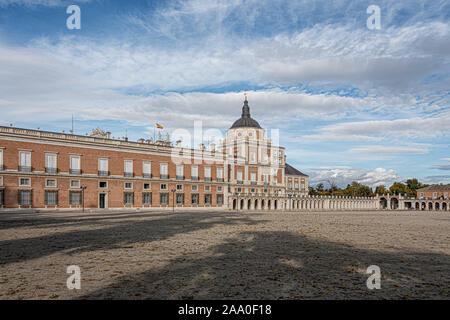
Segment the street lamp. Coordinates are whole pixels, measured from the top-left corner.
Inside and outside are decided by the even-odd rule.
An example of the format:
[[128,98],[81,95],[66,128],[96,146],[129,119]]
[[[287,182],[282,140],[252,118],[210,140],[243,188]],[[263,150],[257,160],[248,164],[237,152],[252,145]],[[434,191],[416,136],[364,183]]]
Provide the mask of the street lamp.
[[84,190],[88,187],[85,185],[81,185],[80,188],[82,192],[82,211],[84,214],[85,209],[84,211]]
[[171,191],[173,195],[173,200],[172,198],[173,202],[172,200],[173,204],[173,211],[174,213],[175,203],[175,195],[176,189],[174,188],[172,189],[171,190]]

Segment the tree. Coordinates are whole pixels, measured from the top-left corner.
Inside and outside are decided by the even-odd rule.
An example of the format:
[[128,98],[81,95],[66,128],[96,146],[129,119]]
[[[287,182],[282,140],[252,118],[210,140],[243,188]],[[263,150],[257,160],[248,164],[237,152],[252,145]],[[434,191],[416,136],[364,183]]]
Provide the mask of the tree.
[[319,183],[316,187],[316,190],[320,192],[324,191],[324,187],[323,183]]
[[400,182],[395,182],[389,189],[390,193],[399,195],[400,194],[411,194],[411,190],[404,184]]
[[425,187],[415,178],[411,178],[413,179],[408,179],[406,182],[406,184],[408,188],[411,192],[410,193],[411,196],[415,196],[418,189]]
[[375,193],[379,195],[384,195],[389,193],[389,192],[384,185],[381,185],[376,187]]

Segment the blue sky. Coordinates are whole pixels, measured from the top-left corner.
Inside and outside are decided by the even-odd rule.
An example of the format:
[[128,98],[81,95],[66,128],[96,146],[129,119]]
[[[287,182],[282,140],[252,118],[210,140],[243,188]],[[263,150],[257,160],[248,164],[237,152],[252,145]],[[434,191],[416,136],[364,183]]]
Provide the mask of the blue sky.
[[[450,154],[449,150],[450,122],[449,94],[450,82],[450,5],[448,1],[415,0],[407,1],[241,0],[219,1],[116,1],[0,0],[0,124],[47,130],[70,130],[72,113],[75,118],[75,133],[83,134],[98,126],[118,137],[127,134],[132,139],[152,137],[155,122],[163,123],[168,133],[180,129],[192,130],[195,121],[202,120],[204,129],[215,128],[224,132],[240,116],[244,90],[248,91],[252,116],[266,129],[280,129],[280,143],[287,148],[288,162],[309,175],[313,184],[332,179],[342,186],[354,180],[374,186],[416,177],[426,183],[450,183]],[[75,3],[81,7],[81,30],[66,29],[66,7]],[[368,30],[366,8],[373,4],[379,5],[381,12],[381,30]]]

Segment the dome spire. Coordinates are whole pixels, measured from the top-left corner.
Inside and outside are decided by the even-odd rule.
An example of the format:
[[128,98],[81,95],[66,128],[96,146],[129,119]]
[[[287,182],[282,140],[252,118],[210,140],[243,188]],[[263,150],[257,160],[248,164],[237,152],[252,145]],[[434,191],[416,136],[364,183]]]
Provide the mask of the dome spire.
[[245,95],[244,106],[242,108],[242,118],[250,118],[250,113],[248,103],[247,97],[247,93],[245,90],[244,97]]

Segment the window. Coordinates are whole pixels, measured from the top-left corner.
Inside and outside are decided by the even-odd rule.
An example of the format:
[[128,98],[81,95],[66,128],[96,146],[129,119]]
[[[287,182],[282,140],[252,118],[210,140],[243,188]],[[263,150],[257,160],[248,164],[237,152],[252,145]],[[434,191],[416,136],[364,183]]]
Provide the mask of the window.
[[184,172],[183,167],[185,166],[181,165],[177,165],[176,168],[176,178],[179,179],[184,179]]
[[222,186],[217,186],[217,192],[222,192]]
[[70,205],[72,205],[76,206],[81,205],[81,192],[79,191],[70,191],[69,194],[69,201]]
[[198,166],[192,166],[191,168],[191,172],[192,180],[197,180],[198,178]]
[[423,193],[420,193],[420,197],[421,199],[425,196],[424,195]]
[[124,188],[127,189],[132,189],[133,187],[133,183],[131,182],[125,182],[124,184]]
[[143,164],[143,177],[146,178],[151,178],[151,162],[149,161],[144,161]]
[[192,187],[192,191],[197,191],[198,190],[198,186],[197,185],[193,185]]
[[437,192],[433,192],[433,199],[436,199],[437,197]]
[[194,205],[198,205],[199,203],[199,194],[191,194],[191,204]]
[[47,179],[46,182],[46,187],[56,187],[57,183],[55,179]]
[[3,170],[3,151],[4,150],[0,149],[0,170]]
[[31,206],[32,202],[32,196],[31,191],[27,190],[20,190],[18,194],[19,198],[19,205],[24,206]]
[[177,193],[176,196],[176,204],[179,205],[183,205],[184,203],[184,194],[182,193]]
[[131,205],[131,207],[134,203],[134,193],[132,192],[124,192],[124,205]]
[[25,151],[20,151],[19,154],[19,171],[22,171],[27,172],[31,171],[31,152]]
[[255,172],[251,172],[251,182],[256,182],[256,173]]
[[57,171],[57,155],[52,153],[46,153],[46,172],[51,173],[56,173]]
[[256,153],[252,151],[250,155],[250,161],[252,162],[256,162]]
[[73,188],[80,188],[80,181],[78,180],[71,180],[70,183],[70,187]]
[[4,191],[2,190],[0,190],[0,206],[3,206],[4,204]]
[[3,186],[3,177],[0,177],[0,186]]
[[217,181],[221,182],[225,181],[223,179],[223,167],[218,167],[217,170]]
[[217,194],[217,205],[222,205],[223,203],[223,195],[221,194]]
[[143,200],[143,205],[151,205],[152,203],[152,193],[146,192],[145,192],[144,191],[142,199],[143,198],[142,202]]
[[80,160],[81,160],[80,156],[70,156],[70,173],[75,174],[80,174],[81,172]]
[[211,205],[211,201],[212,195],[210,194],[205,194],[205,205]]
[[237,179],[238,181],[242,181],[242,178],[243,174],[241,170],[238,170],[237,173]]
[[240,192],[238,193],[242,192],[242,188],[237,188],[237,192]]
[[143,189],[146,190],[150,190],[151,186],[150,183],[144,183],[143,185]]
[[[448,199],[448,192],[445,192],[444,195],[444,199]],[[1,185],[1,184],[0,183],[0,185]]]
[[53,206],[57,205],[58,196],[58,192],[56,191],[45,191],[45,205],[48,205]]
[[183,190],[183,185],[179,184],[176,185],[176,190]]
[[295,190],[298,190],[298,183],[295,183],[294,188],[295,186]]
[[100,158],[98,161],[98,173],[100,176],[104,176],[108,175],[108,159],[106,158]]
[[107,186],[108,186],[106,181],[100,181],[99,184],[99,188],[107,188]]
[[211,167],[204,167],[204,170],[205,180],[210,181],[211,179]]
[[161,184],[160,186],[160,190],[167,190],[167,184]]
[[204,190],[206,191],[210,191],[210,186],[204,186]]
[[163,179],[167,179],[168,177],[168,164],[166,163],[160,163],[160,178]]
[[19,186],[31,186],[31,179],[29,178],[20,178],[19,181]]
[[168,203],[168,193],[160,193],[160,204],[163,205],[167,205]]
[[130,177],[133,176],[133,160],[124,160],[124,176]]

